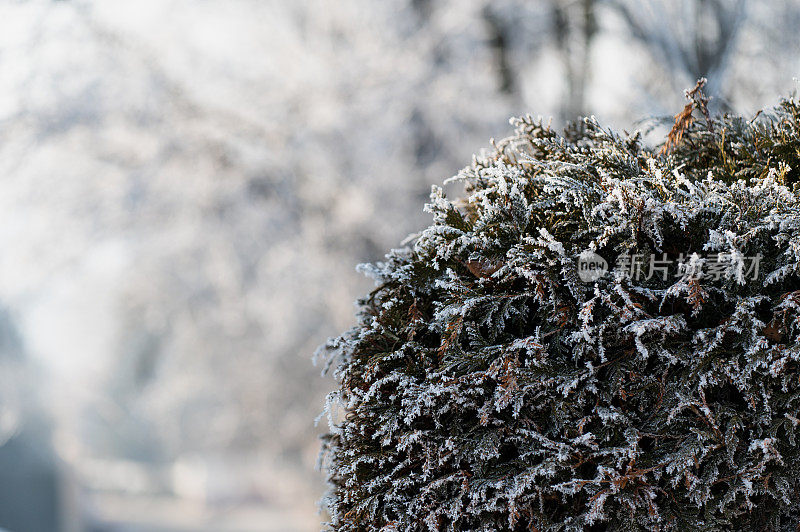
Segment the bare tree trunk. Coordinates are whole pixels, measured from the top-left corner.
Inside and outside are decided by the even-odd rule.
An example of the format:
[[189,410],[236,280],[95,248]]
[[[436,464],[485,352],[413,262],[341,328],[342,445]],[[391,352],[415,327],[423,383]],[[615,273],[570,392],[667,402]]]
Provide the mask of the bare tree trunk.
[[[746,0],[727,1],[723,0],[693,0],[673,3],[663,2],[644,3],[621,0],[612,0],[608,3],[618,11],[626,22],[633,38],[642,44],[659,64],[663,64],[671,73],[679,73],[684,76],[670,76],[671,80],[684,84],[703,77],[708,79],[706,90],[710,95],[723,96],[722,91],[725,76],[745,12]],[[724,98],[717,98],[716,105],[725,106]]]
[[562,0],[553,0],[553,24],[557,46],[560,50],[563,64],[567,91],[561,109],[561,120],[573,120],[585,114],[586,108],[586,93],[591,75],[591,50],[592,42],[597,31],[597,22],[595,8],[595,0],[580,0],[576,1]]
[[496,58],[497,69],[499,80],[499,87],[502,92],[508,94],[513,94],[516,90],[516,77],[512,67],[509,55],[508,29],[503,21],[487,7],[483,11],[483,17],[487,24],[489,33],[489,44],[494,50]]

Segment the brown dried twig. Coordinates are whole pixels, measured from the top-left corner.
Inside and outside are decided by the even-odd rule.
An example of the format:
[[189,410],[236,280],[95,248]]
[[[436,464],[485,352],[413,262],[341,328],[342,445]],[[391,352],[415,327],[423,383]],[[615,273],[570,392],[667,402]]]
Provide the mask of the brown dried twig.
[[700,78],[693,89],[686,91],[685,95],[690,101],[685,106],[682,111],[675,115],[675,122],[667,137],[666,141],[661,148],[660,153],[665,154],[680,144],[684,134],[694,122],[694,118],[692,114],[694,109],[699,109],[703,115],[709,128],[713,133],[713,126],[708,109],[708,97],[701,91],[707,81],[705,78]]

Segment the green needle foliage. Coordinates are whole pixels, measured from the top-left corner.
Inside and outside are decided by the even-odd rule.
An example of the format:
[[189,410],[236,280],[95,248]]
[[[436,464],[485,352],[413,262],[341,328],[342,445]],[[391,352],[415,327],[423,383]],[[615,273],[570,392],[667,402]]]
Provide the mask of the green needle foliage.
[[[600,530],[795,530],[800,519],[800,343],[800,105],[792,98],[750,120],[736,116],[710,117],[700,88],[687,93],[691,102],[678,117],[666,143],[657,150],[644,147],[637,136],[616,134],[589,118],[559,134],[530,116],[512,121],[517,131],[453,178],[465,182],[465,196],[452,202],[435,186],[427,208],[434,220],[406,249],[393,250],[382,263],[362,267],[376,279],[377,288],[360,302],[359,325],[320,349],[341,384],[328,401],[331,431],[324,437],[323,464],[332,487],[326,502],[333,531]],[[605,275],[586,283],[579,275],[578,258],[593,251],[610,265]],[[642,276],[617,267],[636,254],[646,257]],[[668,267],[647,276],[651,254]]]

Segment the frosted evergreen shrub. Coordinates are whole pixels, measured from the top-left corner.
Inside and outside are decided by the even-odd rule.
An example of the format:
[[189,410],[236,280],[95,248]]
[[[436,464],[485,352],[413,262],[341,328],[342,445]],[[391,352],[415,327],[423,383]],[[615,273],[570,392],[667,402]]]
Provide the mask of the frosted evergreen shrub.
[[[427,208],[434,220],[406,249],[392,251],[382,263],[362,267],[376,279],[377,288],[360,302],[359,324],[321,350],[342,385],[329,399],[331,429],[325,440],[323,456],[331,487],[327,502],[331,531],[387,530],[795,530],[800,520],[800,343],[800,129],[800,106],[793,98],[751,120],[736,116],[709,117],[702,94],[696,91],[661,149],[645,148],[637,135],[621,135],[588,118],[560,135],[530,116],[512,121],[517,131],[453,178],[466,184],[464,197],[451,201],[435,186]],[[580,269],[588,256],[599,269]]]

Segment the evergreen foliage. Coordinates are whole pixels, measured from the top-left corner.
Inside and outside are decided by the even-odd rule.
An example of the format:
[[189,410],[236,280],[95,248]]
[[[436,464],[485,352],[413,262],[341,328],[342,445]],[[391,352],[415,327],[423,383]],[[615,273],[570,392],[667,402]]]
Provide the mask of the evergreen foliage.
[[[619,135],[588,118],[559,134],[530,116],[512,120],[517,131],[452,178],[465,183],[465,196],[453,202],[434,186],[427,209],[434,216],[432,225],[414,237],[410,247],[390,252],[384,262],[361,267],[376,279],[377,288],[360,302],[359,325],[320,349],[342,386],[329,397],[331,431],[324,439],[323,465],[329,473],[329,530],[453,530],[794,530],[800,520],[800,222],[800,104],[792,98],[750,120],[737,116],[709,116],[702,93],[695,89],[663,147],[647,148],[637,135]],[[635,276],[614,266],[636,254],[669,262],[668,275]],[[604,258],[611,267],[600,279],[586,283],[578,276],[577,259],[589,250]],[[699,268],[714,266],[717,275],[692,275]]]

